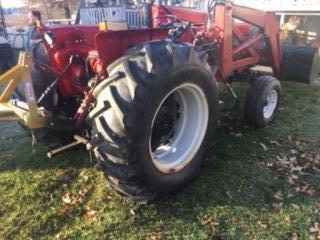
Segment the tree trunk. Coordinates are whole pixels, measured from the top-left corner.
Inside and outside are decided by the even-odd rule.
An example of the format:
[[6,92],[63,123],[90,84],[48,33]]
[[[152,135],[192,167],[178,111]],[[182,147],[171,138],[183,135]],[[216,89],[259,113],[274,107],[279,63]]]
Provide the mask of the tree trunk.
[[65,0],[63,6],[65,14],[65,18],[69,19],[70,17],[71,19],[71,14],[69,1],[67,0]]

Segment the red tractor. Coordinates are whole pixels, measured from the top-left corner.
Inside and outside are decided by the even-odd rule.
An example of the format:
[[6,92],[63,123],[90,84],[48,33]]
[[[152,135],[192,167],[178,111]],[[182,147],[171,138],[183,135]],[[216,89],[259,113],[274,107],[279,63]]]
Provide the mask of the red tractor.
[[[97,160],[97,168],[103,172],[110,185],[121,193],[139,201],[151,200],[177,191],[187,184],[197,175],[209,149],[215,133],[216,124],[219,113],[219,101],[217,87],[222,84],[226,85],[235,98],[236,96],[229,84],[232,79],[251,75],[250,87],[245,104],[245,120],[253,127],[263,128],[275,119],[281,89],[279,81],[271,75],[253,76],[250,70],[255,64],[271,66],[276,77],[280,75],[280,56],[277,18],[273,13],[260,11],[235,5],[224,1],[210,1],[208,13],[172,7],[157,5],[150,6],[150,27],[141,29],[129,29],[126,22],[105,22],[95,26],[82,26],[78,25],[49,27],[39,27],[43,41],[35,46],[30,54],[21,52],[17,66],[0,76],[0,84],[5,85],[0,97],[0,120],[17,120],[37,140],[49,145],[67,144],[48,153],[50,156],[80,143],[84,143],[89,151],[93,152]],[[73,138],[75,142],[65,144]]]

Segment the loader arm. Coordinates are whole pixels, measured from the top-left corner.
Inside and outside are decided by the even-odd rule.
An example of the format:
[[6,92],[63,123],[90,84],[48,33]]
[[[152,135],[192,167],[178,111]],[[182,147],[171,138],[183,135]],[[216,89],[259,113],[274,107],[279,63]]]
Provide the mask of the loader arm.
[[[215,7],[214,22],[216,27],[221,30],[221,36],[223,40],[222,46],[220,50],[220,61],[223,76],[227,77],[233,74],[234,70],[241,69],[251,65],[255,65],[264,60],[273,70],[275,76],[279,77],[281,72],[280,63],[279,25],[275,14],[271,12],[266,12],[246,7],[224,3],[218,3]],[[251,25],[258,27],[259,31],[249,38],[245,38],[242,33],[234,22],[234,19],[239,19]],[[266,44],[263,54],[258,52],[254,47],[260,40],[265,40]],[[247,50],[251,55],[238,59],[234,59],[234,56]],[[234,47],[233,44],[233,37],[239,40],[240,44]]]

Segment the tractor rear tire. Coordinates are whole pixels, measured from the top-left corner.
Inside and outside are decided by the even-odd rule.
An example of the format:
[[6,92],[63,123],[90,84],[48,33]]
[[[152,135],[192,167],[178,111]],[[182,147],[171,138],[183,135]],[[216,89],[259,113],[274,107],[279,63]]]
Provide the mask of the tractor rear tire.
[[123,57],[117,60],[107,68],[110,78],[98,85],[94,93],[97,100],[96,105],[90,115],[93,122],[93,140],[96,144],[94,150],[96,156],[98,160],[98,167],[104,174],[111,186],[119,192],[137,201],[148,201],[168,195],[177,191],[189,183],[197,175],[209,149],[216,125],[218,113],[218,96],[216,83],[204,56],[200,57],[189,44],[173,42],[169,40],[148,42],[132,49]]
[[[13,51],[10,44],[8,43],[0,43],[0,56],[1,56],[0,61],[0,74],[6,71],[14,64],[13,55]],[[0,35],[0,42],[2,37]]]
[[280,100],[281,86],[279,80],[272,76],[266,75],[256,78],[251,85],[247,94],[245,102],[244,116],[246,121],[248,125],[257,128],[263,128],[270,124],[276,117],[279,104]]

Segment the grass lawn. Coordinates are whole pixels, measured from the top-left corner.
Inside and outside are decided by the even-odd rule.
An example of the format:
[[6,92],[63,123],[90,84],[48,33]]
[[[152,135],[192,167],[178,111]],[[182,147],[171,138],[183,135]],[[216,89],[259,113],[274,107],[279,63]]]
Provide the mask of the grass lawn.
[[[242,107],[231,113],[222,114],[216,137],[216,143],[206,161],[200,176],[189,186],[179,193],[160,202],[144,205],[140,205],[120,196],[108,187],[102,175],[94,170],[87,153],[81,149],[70,151],[51,159],[45,157],[45,149],[40,146],[32,150],[31,141],[15,123],[0,122],[0,239],[214,239],[320,239],[320,88],[294,83],[284,83],[282,101],[277,121],[270,127],[258,130],[246,127],[242,117]],[[238,83],[236,89],[243,95],[245,87]]]

